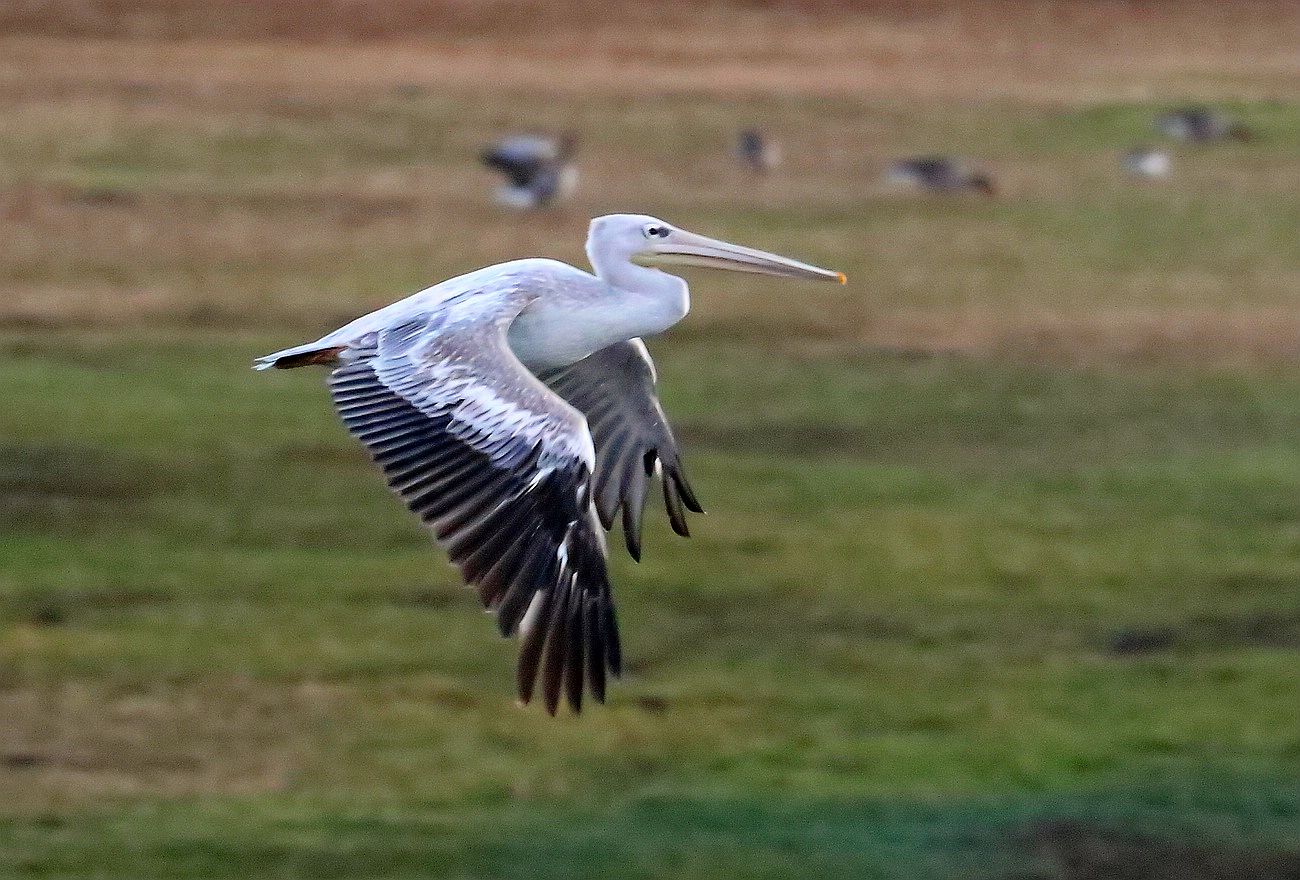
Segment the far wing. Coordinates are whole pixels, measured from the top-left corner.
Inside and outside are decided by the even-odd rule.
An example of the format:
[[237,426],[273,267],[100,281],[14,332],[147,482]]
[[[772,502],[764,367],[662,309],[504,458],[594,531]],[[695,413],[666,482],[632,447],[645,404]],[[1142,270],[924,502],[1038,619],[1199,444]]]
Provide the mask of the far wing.
[[595,506],[603,526],[610,530],[621,507],[625,542],[632,557],[640,560],[642,517],[649,481],[659,465],[666,508],[674,531],[683,536],[689,536],[685,511],[704,512],[685,475],[676,440],[656,394],[656,376],[653,363],[641,339],[614,344],[568,367],[543,373],[540,378],[571,404],[586,415],[596,449]]
[[384,472],[390,486],[433,531],[468,584],[475,585],[504,635],[522,634],[517,673],[520,700],[529,701],[540,669],[546,708],[554,714],[562,686],[572,709],[580,710],[585,681],[595,699],[604,701],[606,672],[618,676],[620,665],[618,631],[607,573],[604,537],[591,511],[593,449],[584,418],[528,372],[507,348],[504,328],[519,309],[495,307],[451,317],[446,309],[411,316],[378,332],[375,348],[368,357],[335,369],[329,382],[334,404],[351,433],[363,443]]

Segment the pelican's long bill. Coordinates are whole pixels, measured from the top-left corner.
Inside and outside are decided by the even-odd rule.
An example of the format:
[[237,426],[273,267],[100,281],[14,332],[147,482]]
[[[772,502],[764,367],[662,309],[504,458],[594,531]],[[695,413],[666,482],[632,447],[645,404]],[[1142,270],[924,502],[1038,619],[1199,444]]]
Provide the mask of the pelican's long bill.
[[677,229],[671,229],[665,238],[648,242],[646,248],[633,257],[633,262],[651,267],[671,265],[712,268],[799,279],[835,281],[843,285],[848,281],[842,272],[829,270],[770,253],[714,239]]

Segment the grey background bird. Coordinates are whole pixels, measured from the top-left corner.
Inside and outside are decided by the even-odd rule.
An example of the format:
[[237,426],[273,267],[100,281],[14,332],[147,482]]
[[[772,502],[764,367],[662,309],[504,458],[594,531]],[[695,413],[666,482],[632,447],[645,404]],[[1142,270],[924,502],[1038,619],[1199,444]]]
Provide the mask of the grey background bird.
[[484,165],[501,173],[506,181],[496,192],[497,201],[506,206],[516,208],[541,208],[572,194],[577,185],[577,170],[574,159],[578,139],[571,131],[556,137],[533,135],[515,135],[504,138],[483,151],[480,157]]
[[1163,113],[1155,118],[1155,127],[1166,136],[1189,143],[1204,143],[1226,140],[1247,141],[1252,139],[1254,135],[1251,129],[1223,112],[1204,106],[1189,106]]
[[737,137],[735,153],[737,159],[744,168],[757,173],[765,173],[774,170],[782,160],[781,145],[757,127],[748,127],[741,130]]
[[935,155],[901,159],[891,163],[886,172],[886,180],[892,183],[912,186],[927,191],[941,193],[953,193],[967,190],[976,191],[988,196],[995,195],[996,189],[991,177],[985,172],[968,168],[959,160],[949,157]]

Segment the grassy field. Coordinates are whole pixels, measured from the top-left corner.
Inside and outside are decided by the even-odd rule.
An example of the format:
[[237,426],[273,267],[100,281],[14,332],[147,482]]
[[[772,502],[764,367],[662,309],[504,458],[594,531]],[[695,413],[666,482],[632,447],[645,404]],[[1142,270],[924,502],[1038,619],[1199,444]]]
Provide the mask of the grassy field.
[[[377,43],[363,26],[293,32],[292,4],[241,5],[227,20],[159,1],[115,19],[112,4],[18,5],[0,42],[0,738],[0,877],[854,877],[1052,880],[1297,877],[1300,864],[1300,108],[1291,6],[1019,6],[965,14],[919,4],[804,15],[718,7],[697,22],[669,3],[672,32],[594,24],[552,37],[509,33],[499,6],[450,6],[454,27]],[[613,560],[629,670],[606,707],[554,719],[512,704],[512,653],[332,415],[319,373],[252,374],[251,357],[314,336],[357,314],[459,271],[525,254],[579,261],[587,218],[611,210],[651,211],[686,227],[846,270],[845,289],[692,274],[694,313],[651,347],[706,515],[682,541],[653,512],[643,564]],[[576,200],[543,215],[501,215],[472,156],[505,129],[580,130],[584,181]],[[1118,175],[1117,156],[1152,135],[1152,114],[1186,99],[1213,99],[1260,131],[1254,143],[1176,149],[1171,181],[1137,186]],[[888,190],[878,175],[900,153],[949,150],[979,159],[1003,181],[1000,198],[936,200]],[[757,120],[785,141],[788,165],[757,183],[728,164],[734,130]]]

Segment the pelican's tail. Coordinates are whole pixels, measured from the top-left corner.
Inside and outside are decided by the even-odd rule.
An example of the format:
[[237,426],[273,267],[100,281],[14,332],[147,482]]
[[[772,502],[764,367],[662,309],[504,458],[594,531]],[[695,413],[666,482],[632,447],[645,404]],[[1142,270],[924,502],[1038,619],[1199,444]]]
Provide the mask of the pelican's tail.
[[286,369],[319,364],[336,364],[343,347],[337,346],[322,346],[318,341],[289,348],[255,359],[253,369],[261,371],[272,368]]

